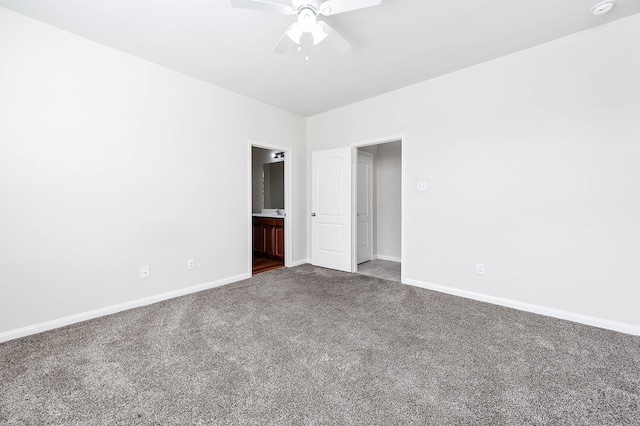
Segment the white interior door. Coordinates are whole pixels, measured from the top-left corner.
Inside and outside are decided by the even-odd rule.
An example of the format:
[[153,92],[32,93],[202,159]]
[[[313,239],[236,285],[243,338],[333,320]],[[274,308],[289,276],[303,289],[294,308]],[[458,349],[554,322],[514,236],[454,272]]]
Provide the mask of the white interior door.
[[330,150],[312,152],[312,265],[345,271],[352,272],[352,158],[352,148],[342,148]]
[[357,166],[357,264],[372,260],[373,252],[373,211],[373,204],[372,197],[373,195],[372,182],[373,155],[366,152],[359,152]]

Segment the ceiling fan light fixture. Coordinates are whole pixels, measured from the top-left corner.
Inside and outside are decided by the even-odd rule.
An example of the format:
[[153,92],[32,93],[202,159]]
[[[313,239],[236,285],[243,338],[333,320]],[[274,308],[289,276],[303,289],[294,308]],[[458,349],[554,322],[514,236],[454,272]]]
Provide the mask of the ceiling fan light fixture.
[[326,39],[330,45],[342,54],[352,47],[341,35],[325,22],[316,20],[319,15],[330,16],[351,11],[380,5],[383,0],[290,0],[291,6],[284,5],[285,0],[229,0],[234,8],[235,7],[273,12],[289,15],[297,15],[297,19],[280,38],[273,50],[274,53],[283,54],[290,46],[289,39],[300,47],[303,33],[311,34],[314,46]]
[[298,15],[298,21],[292,25],[286,33],[289,38],[297,44],[300,45],[302,33],[311,33],[313,40],[313,44],[316,45],[326,38],[328,35],[320,26],[317,21],[315,12],[311,9],[307,8],[303,8]]
[[316,45],[325,39],[328,35],[328,34],[324,32],[320,26],[316,24],[315,28],[311,31],[311,32],[313,39],[313,44]]
[[300,41],[303,31],[299,23],[295,23],[286,31],[286,35],[295,43],[299,45],[300,45]]

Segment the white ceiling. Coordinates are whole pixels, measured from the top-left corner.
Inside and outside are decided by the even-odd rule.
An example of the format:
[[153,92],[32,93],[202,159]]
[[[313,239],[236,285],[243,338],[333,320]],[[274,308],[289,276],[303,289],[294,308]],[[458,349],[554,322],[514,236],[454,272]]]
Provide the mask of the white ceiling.
[[474,0],[382,0],[382,5],[324,18],[354,46],[345,54],[336,53],[325,41],[309,50],[310,60],[305,62],[303,54],[293,50],[281,56],[270,52],[295,17],[266,12],[231,8],[229,0],[0,0],[1,6],[92,40],[304,116],[312,115],[374,96],[530,47],[617,19],[640,12],[640,0],[619,0],[611,14],[594,17],[589,10],[598,0],[494,0],[489,2]]

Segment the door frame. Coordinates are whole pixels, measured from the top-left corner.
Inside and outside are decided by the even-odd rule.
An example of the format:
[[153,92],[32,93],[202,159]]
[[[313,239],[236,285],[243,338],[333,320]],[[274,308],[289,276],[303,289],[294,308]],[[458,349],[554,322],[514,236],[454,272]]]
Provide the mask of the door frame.
[[247,248],[248,258],[248,273],[251,277],[253,268],[253,234],[252,229],[253,225],[252,206],[252,171],[252,148],[254,147],[269,150],[275,150],[285,152],[284,163],[284,181],[285,211],[284,222],[285,244],[285,267],[291,267],[293,262],[293,257],[292,253],[293,245],[292,221],[293,213],[292,186],[292,149],[285,147],[256,141],[249,139],[247,146],[248,186],[247,194],[248,206],[247,226],[248,236]]
[[[405,263],[405,225],[406,221],[405,214],[405,185],[406,179],[404,166],[406,157],[405,146],[406,137],[403,133],[399,135],[390,136],[351,143],[352,155],[357,157],[357,148],[399,141],[401,144],[401,209],[401,265]],[[357,272],[357,217],[355,209],[352,209],[352,272]],[[357,203],[357,175],[356,167],[352,167],[352,202]],[[405,268],[401,267],[401,282],[405,284]]]

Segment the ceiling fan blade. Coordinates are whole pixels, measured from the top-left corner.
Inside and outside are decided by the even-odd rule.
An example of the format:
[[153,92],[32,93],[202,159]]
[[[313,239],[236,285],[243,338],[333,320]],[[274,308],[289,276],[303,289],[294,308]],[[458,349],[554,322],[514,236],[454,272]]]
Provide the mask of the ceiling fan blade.
[[291,6],[279,3],[273,1],[257,0],[231,0],[231,7],[250,9],[259,10],[278,13],[289,14],[293,14],[295,13],[291,7]]
[[350,49],[351,47],[350,43],[349,43],[329,25],[322,21],[318,21],[318,25],[327,35],[327,40],[339,53],[344,53]]
[[381,5],[381,0],[328,0],[320,5],[320,13],[326,16],[333,15],[359,9],[375,6]]

